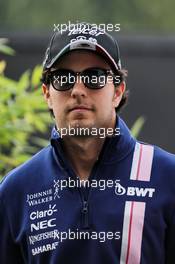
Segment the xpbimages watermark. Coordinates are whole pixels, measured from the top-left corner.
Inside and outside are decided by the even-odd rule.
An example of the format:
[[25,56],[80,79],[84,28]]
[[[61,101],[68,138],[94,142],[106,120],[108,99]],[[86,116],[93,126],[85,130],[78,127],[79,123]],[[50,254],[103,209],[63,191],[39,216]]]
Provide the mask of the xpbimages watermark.
[[91,127],[92,128],[84,127],[79,127],[78,123],[76,126],[77,127],[72,127],[69,125],[68,127],[58,128],[57,127],[57,132],[58,132],[61,138],[65,136],[95,136],[101,138],[109,137],[114,136],[119,136],[120,134],[120,129],[121,128],[117,127],[115,129],[108,127],[110,128],[106,128],[100,127],[101,128]]
[[[95,84],[99,86],[99,87],[103,87],[107,84],[105,83],[111,84],[115,83],[116,85],[120,84],[121,80],[121,76],[119,75],[114,75],[111,71],[111,75],[98,75],[100,76],[94,75],[79,75],[79,79],[78,82],[80,83]],[[76,82],[77,76],[72,75],[72,73],[68,73],[67,75],[63,74],[64,75],[54,75],[53,78],[54,85],[57,86],[59,85],[61,87],[65,85],[66,84],[73,84]]]
[[75,34],[80,33],[80,32],[84,34],[91,32],[92,35],[92,33],[97,31],[97,29],[101,31],[99,32],[97,33],[99,34],[103,34],[106,32],[110,32],[114,31],[116,32],[120,31],[120,23],[115,24],[109,23],[107,24],[103,23],[99,24],[93,23],[95,24],[82,23],[78,21],[77,21],[74,23],[73,23],[70,21],[66,22],[68,23],[64,23],[58,24],[54,23],[54,31],[58,31],[62,33],[68,30],[71,32],[75,32]]

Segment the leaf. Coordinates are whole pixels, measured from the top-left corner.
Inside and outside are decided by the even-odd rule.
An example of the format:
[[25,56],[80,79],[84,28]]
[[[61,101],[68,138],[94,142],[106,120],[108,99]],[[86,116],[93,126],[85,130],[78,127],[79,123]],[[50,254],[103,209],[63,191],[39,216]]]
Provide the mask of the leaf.
[[133,125],[131,129],[131,134],[136,138],[137,138],[145,122],[145,118],[142,116],[138,118]]
[[6,45],[2,44],[0,44],[0,52],[1,52],[8,55],[14,55],[15,53],[15,51],[10,47]]
[[41,65],[37,65],[37,67],[36,65],[32,73],[31,81],[31,85],[35,87],[36,87],[40,84],[40,80],[42,72],[42,66]]
[[29,87],[30,83],[30,70],[28,70],[24,72],[21,76],[18,82],[17,87],[18,85],[18,90],[19,92],[24,91]]
[[6,63],[3,59],[1,62],[0,60],[0,74],[4,73],[4,71],[6,67]]

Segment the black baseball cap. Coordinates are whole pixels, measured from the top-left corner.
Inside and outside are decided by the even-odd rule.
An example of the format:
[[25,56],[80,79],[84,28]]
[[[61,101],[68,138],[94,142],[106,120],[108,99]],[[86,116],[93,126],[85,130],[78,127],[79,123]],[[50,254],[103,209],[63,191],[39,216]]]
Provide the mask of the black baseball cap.
[[121,70],[121,65],[119,49],[117,41],[110,35],[105,31],[97,27],[97,25],[84,22],[81,23],[71,24],[67,29],[62,32],[58,30],[56,30],[51,38],[50,42],[46,51],[44,60],[43,65],[43,70],[46,70],[52,67],[55,62],[63,55],[71,51],[80,49],[89,50],[99,54],[105,58],[112,67],[116,70]]

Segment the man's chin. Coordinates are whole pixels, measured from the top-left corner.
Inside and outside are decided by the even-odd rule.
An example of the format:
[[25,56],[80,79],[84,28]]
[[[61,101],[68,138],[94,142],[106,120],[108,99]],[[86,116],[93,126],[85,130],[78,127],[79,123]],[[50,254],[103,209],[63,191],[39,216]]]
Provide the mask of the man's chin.
[[70,122],[67,126],[67,136],[84,137],[88,137],[92,136],[91,133],[93,127],[94,129],[94,123],[90,122],[87,120],[78,120]]
[[74,120],[69,123],[69,127],[78,128],[89,128],[89,129],[93,127],[94,126],[94,122],[90,121],[86,119],[79,119],[81,120],[77,119],[79,120]]

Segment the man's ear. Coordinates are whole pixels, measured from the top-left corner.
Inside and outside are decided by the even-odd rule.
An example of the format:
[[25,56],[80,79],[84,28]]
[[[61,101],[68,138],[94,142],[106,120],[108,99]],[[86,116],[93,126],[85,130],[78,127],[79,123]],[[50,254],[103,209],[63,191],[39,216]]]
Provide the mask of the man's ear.
[[119,86],[115,87],[114,99],[113,100],[114,106],[115,108],[119,105],[123,95],[126,89],[126,85],[125,81],[122,81]]
[[49,87],[45,84],[43,82],[42,87],[43,94],[45,98],[45,99],[49,97],[50,95],[49,91]]
[[47,102],[48,106],[48,107],[52,109],[52,102],[50,94],[50,90],[48,86],[43,83],[42,85],[42,89],[45,101]]

